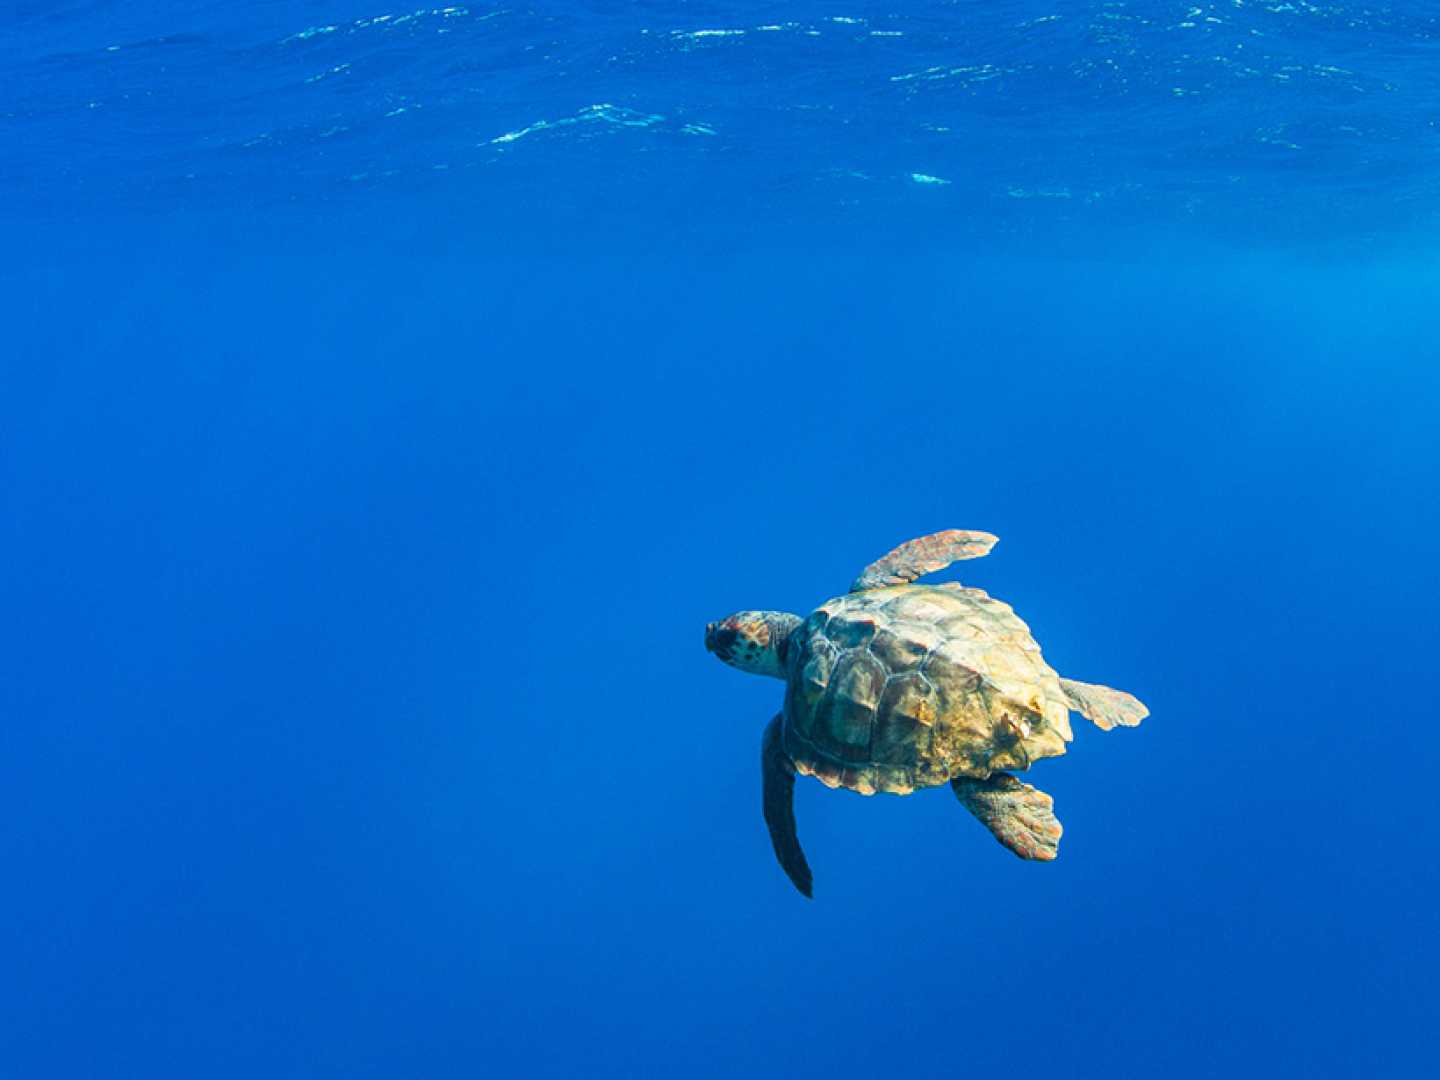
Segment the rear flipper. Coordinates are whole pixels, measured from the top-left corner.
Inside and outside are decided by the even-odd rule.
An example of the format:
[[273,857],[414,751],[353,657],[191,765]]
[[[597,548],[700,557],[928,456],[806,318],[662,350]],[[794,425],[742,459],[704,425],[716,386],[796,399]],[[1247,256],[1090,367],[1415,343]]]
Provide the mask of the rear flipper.
[[1056,858],[1063,828],[1053,813],[1053,798],[1006,773],[997,773],[984,780],[962,777],[951,779],[951,785],[962,804],[988,828],[1000,843],[1022,858],[1047,862]]
[[1099,685],[1084,683],[1062,678],[1060,684],[1074,710],[1080,713],[1100,728],[1107,731],[1117,726],[1135,727],[1149,714],[1149,710],[1135,697],[1125,692]]

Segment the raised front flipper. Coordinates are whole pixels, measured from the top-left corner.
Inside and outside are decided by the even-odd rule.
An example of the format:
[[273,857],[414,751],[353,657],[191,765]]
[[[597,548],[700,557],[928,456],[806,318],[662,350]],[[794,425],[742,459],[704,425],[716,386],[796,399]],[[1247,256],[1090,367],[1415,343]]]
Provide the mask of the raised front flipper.
[[906,542],[866,568],[851,586],[851,592],[906,584],[926,574],[940,570],[956,561],[981,557],[987,554],[998,540],[994,535],[979,531],[947,530]]
[[1047,862],[1056,858],[1063,828],[1053,813],[1053,798],[1006,773],[996,773],[983,781],[961,776],[951,780],[952,787],[962,804],[988,828],[999,842],[1021,858]]
[[1080,713],[1101,729],[1108,731],[1117,726],[1136,727],[1149,713],[1148,708],[1131,694],[1104,686],[1084,683],[1062,678],[1060,683],[1074,710]]
[[793,764],[781,745],[781,719],[778,715],[767,725],[762,742],[763,812],[777,858],[792,882],[807,898],[812,896],[812,874],[798,841],[793,806],[795,772]]

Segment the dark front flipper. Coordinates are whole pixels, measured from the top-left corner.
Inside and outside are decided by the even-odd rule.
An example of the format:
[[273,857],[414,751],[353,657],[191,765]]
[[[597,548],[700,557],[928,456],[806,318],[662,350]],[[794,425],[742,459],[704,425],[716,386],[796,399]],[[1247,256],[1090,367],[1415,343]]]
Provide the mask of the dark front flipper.
[[959,560],[983,557],[998,540],[994,535],[980,531],[948,530],[906,542],[868,566],[852,584],[850,592],[906,584],[926,574],[940,570]]
[[781,719],[778,715],[766,727],[762,743],[763,811],[776,855],[783,869],[801,893],[808,897],[812,897],[812,875],[798,841],[793,806],[795,772],[793,764],[781,745]]
[[962,804],[984,824],[1001,843],[1021,858],[1048,862],[1057,856],[1062,827],[1053,814],[1053,798],[1006,773],[997,773],[985,780],[960,777],[952,778],[951,785]]

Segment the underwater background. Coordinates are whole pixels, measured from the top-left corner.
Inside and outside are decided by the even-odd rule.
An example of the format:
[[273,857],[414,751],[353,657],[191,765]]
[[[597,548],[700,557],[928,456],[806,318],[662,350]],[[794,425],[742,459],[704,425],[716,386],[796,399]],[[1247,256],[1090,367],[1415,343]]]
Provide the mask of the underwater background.
[[[383,0],[9,2],[0,28],[0,689],[0,1076],[75,1077],[1414,1077],[1433,1068],[1440,934],[1436,861],[1440,616],[1440,9],[1428,2],[633,2],[386,8]],[[1056,863],[1023,864],[995,843],[945,789],[866,799],[801,779],[795,802],[817,896],[803,900],[776,866],[759,812],[759,740],[783,687],[724,668],[703,650],[704,623],[744,607],[808,612],[901,540],[952,526],[998,533],[994,554],[945,573],[1014,604],[1061,673],[1134,691],[1153,711],[1141,728],[1104,734],[1078,721],[1071,753],[1031,770],[1067,828]]]

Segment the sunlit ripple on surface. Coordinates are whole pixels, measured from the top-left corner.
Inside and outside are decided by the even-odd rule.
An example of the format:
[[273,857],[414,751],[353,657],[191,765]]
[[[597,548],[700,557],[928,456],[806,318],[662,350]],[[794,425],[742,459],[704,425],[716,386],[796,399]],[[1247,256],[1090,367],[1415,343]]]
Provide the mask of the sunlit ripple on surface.
[[423,184],[537,199],[580,169],[591,175],[588,189],[621,199],[650,185],[706,184],[708,206],[742,215],[789,207],[923,201],[937,213],[960,217],[1018,199],[1158,214],[1223,214],[1231,207],[1362,216],[1369,227],[1430,216],[1437,198],[1434,101],[1440,99],[1440,30],[1435,16],[1342,3],[1096,3],[1062,6],[1013,2],[923,7],[908,15],[861,3],[838,13],[819,5],[712,4],[691,20],[670,4],[586,5],[532,9],[460,5],[381,11],[340,3],[317,4],[304,20],[282,5],[225,11],[193,3],[168,12],[82,13],[78,6],[20,19],[0,42],[0,60],[15,74],[0,109],[6,141],[23,149],[0,172],[0,189],[13,209],[101,197],[122,204],[159,206],[221,198],[224,191],[293,202]]

